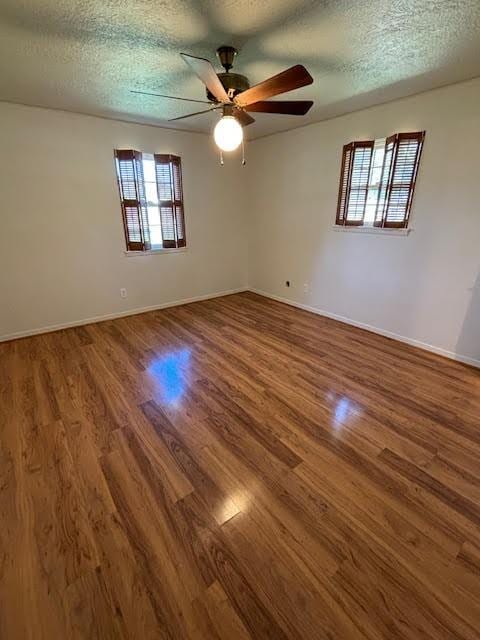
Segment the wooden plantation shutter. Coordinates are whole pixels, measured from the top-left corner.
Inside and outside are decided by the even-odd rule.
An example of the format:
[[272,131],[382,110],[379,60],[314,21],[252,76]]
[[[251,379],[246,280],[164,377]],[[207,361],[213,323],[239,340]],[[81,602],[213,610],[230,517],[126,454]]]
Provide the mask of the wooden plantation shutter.
[[363,222],[368,191],[368,184],[374,145],[374,140],[370,141],[354,142],[352,167],[351,171],[350,190],[346,212],[345,225],[362,225]]
[[116,150],[115,153],[117,173],[122,209],[127,249],[133,251],[150,249],[150,243],[143,172],[142,157],[140,152],[132,150]]
[[344,225],[345,221],[345,216],[348,200],[350,180],[351,160],[352,159],[353,143],[349,143],[343,147],[341,170],[340,179],[338,199],[336,222],[337,225]]
[[387,139],[385,157],[379,199],[376,212],[375,225],[387,228],[403,228],[407,226],[411,208],[418,169],[425,135],[425,131],[420,132],[402,133],[394,135]]
[[368,190],[368,184],[373,153],[374,141],[358,141],[344,146],[343,151],[336,224],[359,226],[363,224]]
[[184,216],[183,193],[181,162],[180,157],[172,156],[172,171],[175,200],[175,219],[177,239],[177,246],[182,247],[186,246],[186,240]]
[[183,195],[181,164],[181,159],[177,156],[162,154],[154,154],[156,178],[160,211],[160,217],[163,241],[163,247],[168,248],[181,247],[186,246],[186,240],[184,216]]
[[393,159],[396,147],[397,134],[394,134],[386,139],[385,146],[385,153],[380,181],[379,192],[375,215],[374,226],[381,227],[382,228],[385,214],[389,184],[391,183],[391,173],[393,166]]

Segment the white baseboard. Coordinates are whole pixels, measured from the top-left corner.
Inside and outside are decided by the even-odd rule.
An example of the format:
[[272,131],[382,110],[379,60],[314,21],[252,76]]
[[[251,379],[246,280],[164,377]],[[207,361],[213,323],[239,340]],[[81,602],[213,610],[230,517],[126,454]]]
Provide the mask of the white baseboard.
[[235,289],[217,292],[140,308],[136,308],[120,312],[87,318],[76,321],[47,326],[0,336],[0,342],[52,332],[63,329],[90,324],[147,312],[186,304],[247,291],[251,291],[257,294],[277,301],[295,307],[363,329],[425,350],[475,367],[480,368],[480,361],[471,357],[446,350],[415,339],[410,338],[361,322],[311,306],[307,305],[251,287],[242,287]]
[[361,322],[311,306],[300,303],[257,289],[249,287],[249,290],[257,294],[277,301],[295,307],[351,325],[425,350],[475,367],[480,368],[480,360],[475,359],[465,355],[455,353],[418,340],[407,337]]
[[172,307],[215,298],[242,292],[247,291],[247,287],[240,288],[212,293],[193,297],[140,308],[136,308],[124,311],[89,318],[85,318],[80,320],[41,327],[40,328],[23,331],[0,336],[0,342],[52,332],[63,329],[90,324],[123,317],[145,313],[151,311]]

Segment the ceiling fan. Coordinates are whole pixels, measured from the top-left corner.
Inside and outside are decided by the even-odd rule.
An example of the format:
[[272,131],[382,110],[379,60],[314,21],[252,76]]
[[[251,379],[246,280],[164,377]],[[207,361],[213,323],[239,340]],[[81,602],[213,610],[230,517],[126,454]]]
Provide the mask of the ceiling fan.
[[267,101],[268,98],[297,89],[312,83],[313,79],[303,65],[296,65],[252,87],[246,76],[230,72],[238,50],[231,46],[222,46],[217,49],[217,55],[225,71],[218,74],[209,60],[183,53],[180,54],[185,62],[205,85],[207,100],[198,100],[140,91],[131,91],[135,93],[211,105],[209,108],[172,119],[174,121],[222,109],[222,116],[214,130],[214,139],[219,148],[224,151],[232,151],[240,145],[243,139],[243,128],[256,120],[247,112],[258,112],[301,116],[306,114],[314,103],[306,100],[282,101]]

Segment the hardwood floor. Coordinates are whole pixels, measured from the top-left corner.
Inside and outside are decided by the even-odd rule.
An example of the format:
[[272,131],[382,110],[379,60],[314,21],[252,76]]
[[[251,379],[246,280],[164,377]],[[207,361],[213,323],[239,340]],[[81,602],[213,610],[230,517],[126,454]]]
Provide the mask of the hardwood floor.
[[97,638],[235,640],[329,639],[478,640],[480,625],[480,372],[414,348],[247,293],[0,344],[0,636],[3,640]]

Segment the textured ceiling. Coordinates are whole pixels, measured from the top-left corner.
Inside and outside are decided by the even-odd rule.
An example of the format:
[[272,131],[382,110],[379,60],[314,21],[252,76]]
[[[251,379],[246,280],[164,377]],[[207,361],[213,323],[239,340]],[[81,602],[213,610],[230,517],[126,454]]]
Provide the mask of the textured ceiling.
[[306,118],[255,113],[256,123],[248,128],[249,138],[265,135],[439,86],[480,75],[480,0],[157,0],[0,0],[0,100],[22,103],[198,131],[210,131],[219,116],[208,114],[169,124],[167,119],[198,110],[196,104],[131,94],[130,88],[202,99],[205,91],[178,55],[181,51],[210,58],[216,66],[215,49],[222,44],[234,44],[240,51],[234,70],[248,76],[252,85],[294,64],[303,62],[314,78],[314,84],[283,97],[313,99],[316,103]]

